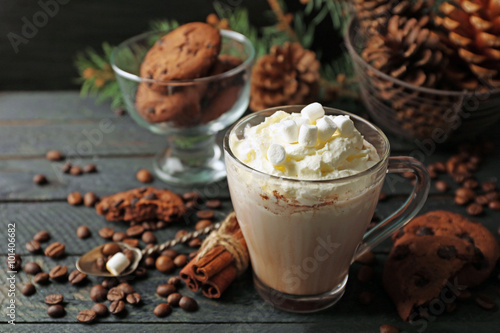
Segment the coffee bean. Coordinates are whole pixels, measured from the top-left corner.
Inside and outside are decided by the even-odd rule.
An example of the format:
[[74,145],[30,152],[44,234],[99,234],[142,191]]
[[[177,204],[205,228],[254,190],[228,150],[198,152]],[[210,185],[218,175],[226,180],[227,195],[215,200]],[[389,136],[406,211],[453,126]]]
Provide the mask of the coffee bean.
[[108,315],[109,313],[109,311],[106,305],[102,303],[97,303],[90,309],[95,312],[98,317],[103,317]]
[[139,237],[144,231],[144,227],[143,229],[142,225],[136,225],[131,227],[126,230],[126,235],[129,237]]
[[39,242],[34,240],[30,240],[32,241],[27,242],[25,246],[28,251],[32,253],[36,253],[41,251],[41,246]]
[[482,214],[483,212],[483,207],[480,205],[476,203],[471,203],[471,204],[467,206],[467,213],[472,216],[476,216]]
[[147,272],[146,268],[141,266],[142,267],[137,267],[135,271],[134,272],[135,277],[137,277],[139,279],[145,278],[147,276]]
[[106,243],[102,248],[101,252],[102,252],[103,255],[108,256],[112,256],[118,252],[121,252],[121,247],[116,243]]
[[115,301],[124,299],[125,295],[125,294],[122,290],[117,287],[113,287],[108,291],[107,298],[110,301]]
[[122,241],[122,242],[130,246],[130,247],[137,248],[139,245],[139,240],[137,239],[131,238],[127,238]]
[[93,301],[98,302],[99,302],[103,301],[107,299],[108,289],[107,289],[101,285],[98,284],[93,286],[90,291],[90,297]]
[[65,280],[68,272],[68,270],[67,266],[62,265],[58,265],[51,269],[51,270],[49,273],[50,279],[58,281],[62,281]]
[[491,297],[487,295],[483,294],[478,294],[480,295],[476,296],[475,301],[480,307],[484,309],[489,310],[493,309],[496,305],[495,300]]
[[176,267],[181,268],[179,267],[183,267],[188,263],[188,259],[186,255],[182,254],[181,254],[177,256],[173,261]]
[[214,212],[210,210],[201,210],[196,213],[197,218],[202,219],[212,219],[214,216]]
[[469,201],[470,200],[464,197],[459,196],[455,196],[454,200],[455,204],[463,206],[461,205],[463,205],[467,204]]
[[92,323],[96,320],[97,316],[96,312],[91,310],[83,310],[78,313],[77,317],[76,317],[79,322],[88,324],[90,323]]
[[195,230],[200,230],[212,225],[213,224],[211,220],[201,220],[195,224]]
[[188,257],[190,260],[196,257],[198,253],[198,251],[192,251],[194,252],[190,252],[188,255]]
[[61,294],[50,294],[45,297],[45,303],[49,305],[61,304],[64,300],[64,296]]
[[63,159],[64,157],[62,153],[60,151],[56,150],[49,150],[46,154],[46,159],[52,161],[59,161]]
[[172,293],[167,297],[167,301],[171,306],[175,306],[175,307],[179,306],[180,298],[181,300],[182,296],[180,293]]
[[475,196],[475,195],[474,191],[469,188],[461,187],[456,190],[455,193],[456,196],[462,197],[468,200],[468,201],[472,200]]
[[363,265],[360,269],[357,276],[358,280],[362,282],[369,282],[372,278],[374,274],[374,269],[370,266]]
[[207,208],[212,209],[217,209],[221,207],[221,201],[219,200],[207,200],[205,204]]
[[488,207],[493,210],[500,210],[500,200],[496,200],[489,202]]
[[122,252],[127,258],[128,259],[132,262],[134,260],[135,256],[135,255],[134,251],[127,249],[123,249]]
[[34,235],[33,240],[38,241],[36,242],[42,243],[47,242],[50,238],[50,233],[47,231],[43,230],[38,232]]
[[48,181],[45,175],[41,174],[38,174],[33,177],[33,182],[38,185],[44,185],[48,183]]
[[486,181],[481,184],[482,191],[483,190],[485,192],[490,192],[495,190],[496,188],[496,183],[492,181]]
[[364,291],[360,293],[359,298],[359,302],[364,305],[368,305],[372,303],[374,297],[373,293],[372,293],[368,291]]
[[170,257],[166,256],[160,256],[155,260],[155,265],[157,270],[163,273],[170,273],[175,270],[175,265]]
[[202,242],[203,241],[199,238],[193,238],[193,239],[189,241],[188,246],[192,248],[199,248],[201,246]]
[[178,231],[177,232],[175,236],[176,239],[179,238],[183,237],[189,233],[187,232],[189,231],[182,229]]
[[182,285],[182,281],[179,276],[173,276],[169,278],[167,283],[172,285],[177,288],[180,288]]
[[83,201],[85,206],[90,207],[94,207],[99,200],[99,198],[95,193],[91,192],[87,192],[84,196]]
[[491,191],[493,192],[489,192],[484,195],[488,198],[489,201],[493,201],[498,200],[500,199],[500,193],[496,191]]
[[111,278],[106,278],[102,281],[101,285],[105,288],[110,289],[117,286],[119,283],[118,279],[117,279],[113,277]]
[[163,251],[162,250],[161,255],[164,255],[170,257],[171,259],[175,259],[175,257],[177,257],[179,255],[177,251],[173,249],[167,249]]
[[57,305],[50,305],[47,310],[47,314],[51,317],[54,318],[58,318],[63,317],[66,313],[66,312],[63,306],[59,304],[55,304]]
[[127,303],[134,305],[140,304],[141,298],[140,294],[135,292],[127,295],[126,298]]
[[142,234],[142,240],[146,243],[155,244],[157,240],[156,241],[156,236],[151,231],[147,231]]
[[83,171],[81,167],[77,165],[73,165],[70,169],[69,172],[71,175],[78,176],[82,174],[83,172]]
[[401,331],[398,328],[392,325],[386,324],[379,326],[379,332],[382,333],[398,333]]
[[153,177],[151,173],[146,169],[140,169],[136,174],[136,176],[137,180],[143,183],[150,183],[153,181]]
[[479,185],[478,181],[472,178],[468,179],[463,182],[463,186],[466,188],[473,189],[477,188]]
[[24,285],[21,291],[21,293],[25,296],[30,296],[36,293],[36,289],[34,285],[30,283]]
[[156,223],[156,228],[159,229],[163,229],[167,227],[168,223],[167,223],[164,221],[159,221],[157,222]]
[[78,270],[75,270],[71,272],[68,277],[68,281],[73,285],[75,285],[83,283],[87,278],[87,274],[83,273]]
[[67,174],[68,174],[71,169],[72,165],[72,163],[68,162],[66,162],[61,168],[61,172]]
[[49,274],[44,272],[39,272],[41,273],[36,274],[34,278],[33,277],[33,282],[43,285],[48,284],[50,278]]
[[145,221],[141,223],[145,231],[153,230],[153,231],[157,229],[156,226],[156,222],[152,221]]
[[116,301],[112,301],[109,306],[109,312],[116,315],[121,314],[125,309],[125,302],[122,300],[114,300]]
[[67,202],[71,205],[77,206],[75,205],[81,205],[83,201],[81,194],[78,192],[73,192],[69,194],[67,198]]
[[476,203],[483,206],[489,204],[489,201],[486,195],[478,195],[475,199],[475,203]]
[[435,186],[436,190],[443,193],[448,191],[449,190],[449,186],[447,182],[443,180],[440,180],[435,182]]
[[83,170],[86,173],[93,173],[97,172],[97,166],[94,164],[89,164],[85,166]]
[[121,242],[126,238],[126,234],[123,232],[115,232],[112,237],[112,240],[115,242]]
[[144,264],[147,268],[151,268],[155,267],[155,261],[156,261],[154,257],[150,256],[148,256],[144,258]]
[[167,303],[160,303],[160,304],[156,306],[154,310],[154,314],[158,317],[164,317],[168,315],[172,312],[171,306]]
[[35,275],[41,272],[42,270],[38,263],[32,262],[28,262],[24,267],[24,269],[26,273],[31,275]]
[[179,302],[179,306],[184,310],[190,312],[198,310],[198,305],[195,299],[192,298],[188,296],[182,296]]
[[65,245],[59,242],[55,242],[51,244],[45,249],[45,256],[52,258],[58,258],[62,257],[65,253]]
[[85,239],[91,236],[91,233],[88,227],[84,225],[82,225],[77,228],[76,233],[77,237],[81,239]]
[[360,263],[364,265],[371,265],[377,262],[374,254],[373,253],[368,251],[369,252],[366,252],[362,255],[361,256],[356,258],[356,262]]
[[200,193],[195,191],[191,192],[187,192],[182,195],[183,200],[186,201],[199,201],[200,199]]
[[108,227],[104,227],[100,229],[99,232],[100,237],[104,239],[109,239],[113,237],[114,231],[114,230]]
[[124,283],[120,283],[116,288],[118,288],[124,292],[126,294],[131,294],[135,292],[135,290],[129,283],[123,282]]
[[174,285],[168,284],[162,284],[157,287],[156,292],[159,296],[164,297],[166,297],[171,294],[177,291]]

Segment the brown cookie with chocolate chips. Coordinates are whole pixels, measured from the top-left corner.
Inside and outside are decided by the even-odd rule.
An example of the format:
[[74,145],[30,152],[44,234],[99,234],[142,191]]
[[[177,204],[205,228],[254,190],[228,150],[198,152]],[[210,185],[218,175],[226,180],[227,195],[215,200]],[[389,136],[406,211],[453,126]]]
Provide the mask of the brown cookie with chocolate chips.
[[384,266],[383,277],[384,287],[396,305],[398,312],[402,319],[407,320],[416,308],[426,304],[439,295],[449,279],[454,276],[467,264],[476,258],[474,246],[456,238],[441,236],[424,235],[417,237],[409,237],[398,241],[392,249]]
[[151,187],[143,187],[119,193],[103,198],[100,203],[96,205],[97,214],[104,215],[107,220],[114,221],[133,221],[160,220],[168,222],[176,220],[186,212],[186,209],[182,199],[176,194],[168,190],[158,189]]

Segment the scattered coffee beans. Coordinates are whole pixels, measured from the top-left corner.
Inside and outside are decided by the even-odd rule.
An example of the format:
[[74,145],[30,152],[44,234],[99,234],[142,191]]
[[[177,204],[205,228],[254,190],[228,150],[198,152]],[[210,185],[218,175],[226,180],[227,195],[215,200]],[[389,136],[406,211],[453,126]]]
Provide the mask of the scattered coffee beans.
[[28,251],[32,253],[37,253],[41,251],[41,246],[39,242],[35,240],[30,240],[32,241],[27,242],[25,246]]
[[157,257],[155,264],[157,270],[163,273],[168,273],[166,274],[173,272],[175,269],[175,265],[171,258],[167,256],[162,256]]
[[109,311],[105,304],[101,303],[97,303],[90,309],[95,312],[98,317],[103,317],[107,315],[108,315]]
[[48,183],[48,181],[45,175],[41,174],[38,174],[33,177],[33,182],[38,185],[44,185]]
[[81,205],[83,201],[81,194],[78,192],[73,192],[69,194],[67,198],[67,202],[71,205]]
[[36,293],[36,289],[34,285],[30,283],[29,283],[25,285],[24,285],[22,289],[21,288],[21,293],[25,296],[30,296]]
[[50,305],[47,310],[47,313],[50,317],[55,318],[59,318],[64,316],[66,312],[63,306],[59,304],[55,304],[57,305]]
[[449,189],[449,185],[446,181],[442,180],[439,180],[435,182],[435,186],[436,190],[443,193],[448,191]]
[[49,274],[44,272],[39,272],[41,273],[36,274],[34,278],[33,277],[33,282],[43,285],[48,284],[50,278]]
[[482,214],[483,212],[483,207],[480,205],[476,203],[471,203],[471,204],[467,206],[467,213],[472,216],[476,216]]
[[202,239],[198,238],[193,238],[193,239],[189,241],[188,246],[192,248],[198,248],[200,247],[202,243]]
[[123,242],[131,247],[135,247],[135,248],[139,246],[139,240],[134,238],[125,238],[123,241]]
[[112,237],[112,240],[115,242],[120,242],[124,240],[126,238],[126,234],[122,232],[115,232]]
[[164,317],[168,315],[172,312],[171,306],[167,303],[160,303],[160,304],[156,306],[154,310],[154,314],[158,317]]
[[121,247],[116,243],[107,243],[103,246],[102,250],[102,254],[106,256],[111,256],[117,253],[117,252],[121,252]]
[[74,165],[70,168],[69,172],[71,175],[78,176],[82,174],[83,172],[82,168],[80,166]]
[[138,171],[136,175],[137,180],[143,183],[150,183],[153,181],[153,177],[151,173],[146,169],[142,169]]
[[172,285],[178,288],[182,286],[182,281],[179,276],[173,276],[169,278],[167,283]]
[[380,333],[398,333],[401,331],[398,328],[392,325],[386,324],[382,325],[379,328]]
[[59,242],[55,242],[51,244],[50,244],[45,250],[44,254],[48,257],[53,258],[58,258],[62,257],[65,253],[65,245]]
[[221,201],[219,200],[207,200],[205,204],[207,208],[212,209],[216,209],[221,207]]
[[114,278],[105,278],[102,283],[102,286],[105,288],[110,289],[117,286],[119,283],[118,279]]
[[201,210],[196,213],[197,218],[202,219],[212,219],[214,216],[214,212],[210,210]]
[[83,273],[78,270],[75,270],[71,272],[68,277],[68,281],[73,285],[77,285],[82,283],[86,281],[87,277],[87,274]]
[[86,173],[93,173],[97,172],[97,166],[94,164],[89,164],[85,166],[83,170]]
[[99,302],[103,301],[107,299],[108,290],[104,287],[103,286],[98,284],[93,286],[90,291],[90,297],[93,301],[98,302]]
[[83,310],[78,313],[77,317],[76,317],[79,322],[84,323],[91,323],[95,321],[97,317],[97,315],[95,311],[89,310]]
[[115,300],[117,301],[112,301],[109,306],[109,312],[116,315],[121,314],[125,309],[125,302],[122,300]]
[[186,255],[182,254],[181,254],[177,256],[173,261],[176,267],[180,268],[185,266],[188,262],[188,259]]
[[94,207],[99,200],[98,196],[95,193],[91,192],[87,192],[84,196],[83,201],[85,206],[90,207]]
[[174,285],[168,284],[162,284],[157,287],[156,292],[159,296],[164,297],[166,297],[173,293],[177,291]]
[[179,306],[184,310],[190,312],[196,311],[198,309],[198,305],[195,299],[192,298],[188,296],[182,296],[179,302]]
[[66,277],[68,272],[67,266],[59,265],[58,265],[51,269],[51,270],[49,273],[49,275],[50,279],[58,281],[62,281],[65,280]]
[[83,225],[82,225],[77,228],[76,233],[77,237],[81,239],[85,239],[91,236],[91,234],[90,230],[87,226]]
[[35,275],[41,272],[42,270],[40,266],[37,263],[33,262],[28,262],[24,267],[24,269],[26,273],[31,275]]
[[186,201],[195,201],[193,202],[199,201],[201,196],[200,195],[198,192],[194,191],[192,192],[187,192],[182,195],[183,200]]
[[50,294],[45,297],[45,303],[49,305],[61,304],[64,300],[64,298],[62,294]]
[[206,220],[201,220],[195,224],[195,230],[200,230],[212,225],[212,221],[210,220],[208,220],[204,219]]
[[141,297],[139,293],[133,292],[135,293],[128,294],[126,297],[127,304],[128,303],[134,305],[136,305],[140,303],[141,299]]
[[178,293],[171,293],[167,298],[167,302],[172,306],[179,306],[180,299],[182,298],[182,295]]
[[174,258],[178,256],[178,252],[176,250],[172,249],[167,249],[163,251],[162,250],[161,255],[164,255],[170,257],[172,259],[176,259]]
[[500,202],[499,200],[495,200],[490,202],[489,201],[488,207],[493,210],[500,210]]
[[66,174],[68,174],[71,169],[72,165],[70,162],[67,162],[62,166],[61,171],[62,172]]
[[46,159],[52,161],[59,161],[63,159],[64,157],[62,153],[60,151],[56,150],[49,150],[46,154]]
[[125,293],[120,289],[116,287],[114,287],[110,289],[107,294],[107,299],[110,301],[115,301],[124,299],[125,295]]
[[112,229],[108,227],[104,227],[99,230],[99,235],[104,239],[110,239],[112,238],[114,233],[113,229]]
[[123,282],[115,287],[123,291],[126,295],[131,294],[135,292],[135,290],[129,283]]
[[481,295],[476,296],[475,301],[480,307],[484,309],[489,310],[493,309],[496,305],[496,304],[493,298],[489,296],[484,294],[479,294]]
[[146,243],[151,244],[155,244],[157,242],[156,237],[153,232],[149,231],[147,231],[142,234],[142,240]]
[[33,240],[38,241],[36,242],[42,243],[47,242],[50,238],[50,233],[47,231],[40,231],[34,235]]
[[144,231],[144,227],[141,225],[130,226],[126,231],[126,235],[129,237],[139,237]]

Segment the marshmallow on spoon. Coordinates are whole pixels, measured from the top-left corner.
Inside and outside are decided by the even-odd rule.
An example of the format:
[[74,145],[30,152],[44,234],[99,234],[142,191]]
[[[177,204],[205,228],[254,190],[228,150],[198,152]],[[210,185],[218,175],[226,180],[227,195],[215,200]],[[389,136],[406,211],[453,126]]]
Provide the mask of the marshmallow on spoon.
[[286,152],[283,146],[282,146],[278,144],[271,144],[269,148],[268,147],[267,156],[268,160],[275,166],[280,165],[284,163],[286,159]]
[[349,137],[353,135],[354,131],[354,122],[349,118],[351,117],[342,115],[340,116],[335,116],[333,120],[337,126],[342,135],[345,136]]
[[286,120],[281,124],[280,133],[282,136],[282,138],[285,142],[290,143],[294,143],[298,141],[299,130],[299,126],[297,126],[296,122],[292,120]]
[[307,118],[312,122],[324,116],[325,112],[321,104],[317,102],[308,105],[304,107],[301,111],[302,116]]
[[118,252],[112,256],[106,263],[106,267],[109,272],[115,276],[117,276],[121,274],[130,264],[130,260],[121,252]]
[[298,140],[299,144],[305,147],[313,147],[316,145],[318,134],[318,127],[314,125],[302,125],[300,128],[299,134],[299,138]]
[[328,141],[335,132],[337,130],[337,126],[333,120],[331,118],[327,117],[323,117],[319,119],[318,119],[316,123],[316,125],[318,128],[318,139],[323,142],[324,142]]

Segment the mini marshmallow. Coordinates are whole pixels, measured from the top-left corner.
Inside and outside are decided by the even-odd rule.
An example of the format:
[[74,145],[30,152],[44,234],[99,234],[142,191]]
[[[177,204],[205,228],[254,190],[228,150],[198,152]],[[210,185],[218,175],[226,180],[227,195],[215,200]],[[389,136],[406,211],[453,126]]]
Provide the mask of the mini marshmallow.
[[299,138],[298,140],[299,144],[305,147],[313,147],[316,145],[318,132],[318,127],[314,125],[302,125],[300,128],[299,134]]
[[283,141],[287,142],[288,143],[294,143],[298,141],[299,130],[299,126],[297,126],[296,122],[292,120],[287,120],[282,123],[281,122],[281,127],[279,133],[281,134]]
[[117,276],[121,274],[130,264],[130,260],[121,252],[118,252],[115,254],[107,261],[106,266],[107,269],[112,275]]
[[316,125],[318,128],[318,139],[323,142],[324,142],[328,141],[335,132],[337,130],[337,126],[333,120],[331,118],[327,117],[323,117],[319,119],[318,119],[316,123]]
[[301,111],[302,116],[309,119],[312,122],[319,118],[323,117],[325,114],[325,112],[321,104],[317,102],[314,102],[304,107]]
[[351,117],[342,115],[340,116],[335,116],[333,120],[342,134],[344,136],[345,136],[349,137],[353,135],[354,131],[354,122],[349,118]]
[[271,144],[267,151],[267,157],[270,162],[274,165],[281,165],[286,159],[286,152],[284,147],[278,144]]

